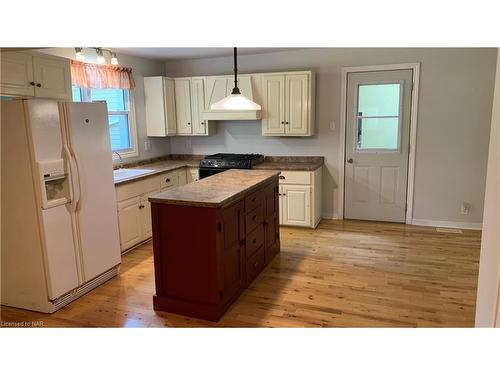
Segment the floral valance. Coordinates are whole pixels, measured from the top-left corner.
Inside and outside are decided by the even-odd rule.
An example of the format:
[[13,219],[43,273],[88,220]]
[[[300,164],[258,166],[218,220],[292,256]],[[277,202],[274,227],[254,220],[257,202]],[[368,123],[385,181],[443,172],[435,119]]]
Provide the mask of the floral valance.
[[72,85],[84,88],[98,88],[102,89],[106,88],[135,89],[135,81],[134,81],[131,68],[125,68],[113,66],[106,66],[95,64],[84,63],[72,60],[71,61],[71,73]]

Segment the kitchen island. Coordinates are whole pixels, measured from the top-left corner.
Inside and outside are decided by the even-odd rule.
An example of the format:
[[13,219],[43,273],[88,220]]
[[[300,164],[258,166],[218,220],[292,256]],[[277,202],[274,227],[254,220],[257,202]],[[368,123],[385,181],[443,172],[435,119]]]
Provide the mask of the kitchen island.
[[152,300],[155,309],[214,321],[218,320],[241,293],[258,275],[280,250],[278,206],[278,171],[268,170],[244,170],[232,169],[192,183],[174,188],[150,197],[152,217],[155,281],[156,293]]

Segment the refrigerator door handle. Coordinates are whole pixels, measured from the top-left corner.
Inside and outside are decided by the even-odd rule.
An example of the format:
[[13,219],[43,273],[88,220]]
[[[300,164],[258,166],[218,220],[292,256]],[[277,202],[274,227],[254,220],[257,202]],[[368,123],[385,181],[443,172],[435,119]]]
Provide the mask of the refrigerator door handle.
[[76,169],[76,165],[74,160],[67,145],[63,144],[63,149],[68,159],[70,169],[71,181],[70,197],[71,199],[71,209],[74,213],[77,209],[77,205],[80,199],[80,186],[78,173]]
[[74,152],[72,152],[74,163],[75,161],[76,169],[78,192],[78,198],[75,207],[77,211],[80,207],[81,202],[82,198],[82,191],[80,175],[80,171],[82,170],[80,161],[78,155]]

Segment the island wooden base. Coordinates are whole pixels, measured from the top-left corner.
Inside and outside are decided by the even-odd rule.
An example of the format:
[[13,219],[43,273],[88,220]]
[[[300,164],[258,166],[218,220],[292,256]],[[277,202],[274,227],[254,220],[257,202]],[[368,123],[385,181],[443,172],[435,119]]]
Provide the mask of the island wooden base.
[[188,206],[180,204],[152,202],[153,244],[156,294],[153,298],[154,309],[213,321],[217,321],[242,292],[258,275],[280,250],[278,204],[278,176],[273,176],[268,180],[245,193],[240,199],[225,206],[219,207]]

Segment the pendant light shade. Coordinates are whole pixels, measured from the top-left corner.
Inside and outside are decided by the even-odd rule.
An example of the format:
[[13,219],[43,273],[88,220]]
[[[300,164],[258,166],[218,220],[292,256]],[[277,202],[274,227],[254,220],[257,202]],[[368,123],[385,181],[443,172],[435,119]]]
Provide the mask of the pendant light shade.
[[261,110],[261,106],[246,97],[240,93],[238,86],[237,75],[237,49],[235,46],[234,51],[234,85],[235,85],[231,94],[223,99],[211,105],[209,109],[213,110],[236,111],[255,110]]

